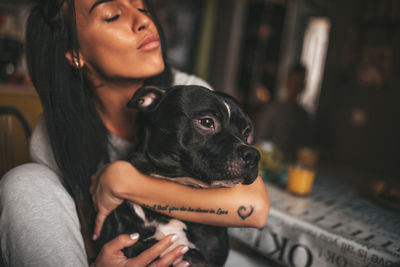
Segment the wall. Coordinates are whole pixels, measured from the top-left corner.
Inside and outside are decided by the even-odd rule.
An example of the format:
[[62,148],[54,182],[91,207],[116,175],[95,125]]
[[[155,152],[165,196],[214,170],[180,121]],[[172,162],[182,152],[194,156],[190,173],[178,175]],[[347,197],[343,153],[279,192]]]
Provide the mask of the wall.
[[[319,108],[317,116],[320,142],[323,148],[323,155],[325,159],[374,173],[379,173],[382,180],[387,176],[399,176],[396,165],[399,159],[398,152],[400,148],[400,125],[398,117],[400,113],[400,107],[397,103],[400,98],[399,56],[400,38],[400,23],[395,21],[385,21],[378,18],[367,18],[368,6],[368,1],[351,1],[339,0],[330,11],[332,22],[332,27],[324,81],[321,93]],[[371,79],[372,72],[364,71],[361,75],[357,76],[362,61],[369,54],[361,54],[366,44],[375,47],[386,47],[392,51],[389,60],[389,70],[380,85],[364,85],[359,79]],[[391,1],[377,1],[381,3],[388,3]]]

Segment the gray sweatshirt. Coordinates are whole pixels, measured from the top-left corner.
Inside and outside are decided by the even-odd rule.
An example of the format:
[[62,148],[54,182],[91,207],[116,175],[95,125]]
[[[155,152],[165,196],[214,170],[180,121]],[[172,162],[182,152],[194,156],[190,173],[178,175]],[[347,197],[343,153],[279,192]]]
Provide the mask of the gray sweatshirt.
[[[75,205],[73,200],[61,183],[59,172],[54,160],[47,134],[44,120],[41,116],[30,140],[30,153],[32,162],[17,167],[8,172],[0,181],[0,245],[3,259],[6,265],[18,267],[30,266],[34,267],[59,266],[69,266],[73,267],[88,266],[88,262]],[[132,146],[130,142],[110,133],[109,138],[109,150],[111,162],[126,156]],[[197,77],[174,70],[174,85],[200,85],[210,88],[208,84]]]

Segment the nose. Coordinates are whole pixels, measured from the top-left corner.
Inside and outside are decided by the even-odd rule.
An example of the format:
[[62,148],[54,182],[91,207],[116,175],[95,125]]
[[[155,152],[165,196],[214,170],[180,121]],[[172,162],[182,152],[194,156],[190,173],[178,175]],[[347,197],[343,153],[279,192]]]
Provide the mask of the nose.
[[136,33],[141,31],[147,29],[152,21],[151,19],[147,14],[140,10],[139,9],[133,8],[133,23],[132,27],[133,29]]
[[260,158],[260,154],[255,148],[243,145],[239,149],[239,155],[242,160],[247,168],[251,168],[251,169],[256,167]]

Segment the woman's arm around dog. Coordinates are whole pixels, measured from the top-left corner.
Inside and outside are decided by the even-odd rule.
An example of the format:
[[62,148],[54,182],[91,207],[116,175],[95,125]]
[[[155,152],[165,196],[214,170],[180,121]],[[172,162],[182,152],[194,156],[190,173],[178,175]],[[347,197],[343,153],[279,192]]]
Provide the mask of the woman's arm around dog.
[[98,210],[95,229],[95,239],[99,234],[105,219],[112,211],[126,199],[142,205],[156,211],[182,220],[219,226],[236,227],[251,227],[260,228],[265,225],[269,209],[269,200],[265,185],[259,176],[251,185],[241,185],[231,188],[199,189],[152,177],[143,174],[136,170],[129,162],[117,161],[107,166],[100,172],[94,176],[91,188],[92,196]]

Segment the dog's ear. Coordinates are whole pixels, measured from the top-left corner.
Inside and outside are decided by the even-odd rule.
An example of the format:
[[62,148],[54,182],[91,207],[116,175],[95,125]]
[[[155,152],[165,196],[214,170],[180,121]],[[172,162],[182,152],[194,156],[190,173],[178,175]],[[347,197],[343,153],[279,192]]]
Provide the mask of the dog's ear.
[[166,91],[165,89],[154,86],[144,86],[138,90],[127,104],[128,108],[136,108],[142,111],[150,112],[157,108],[157,107],[164,95],[165,95]]

